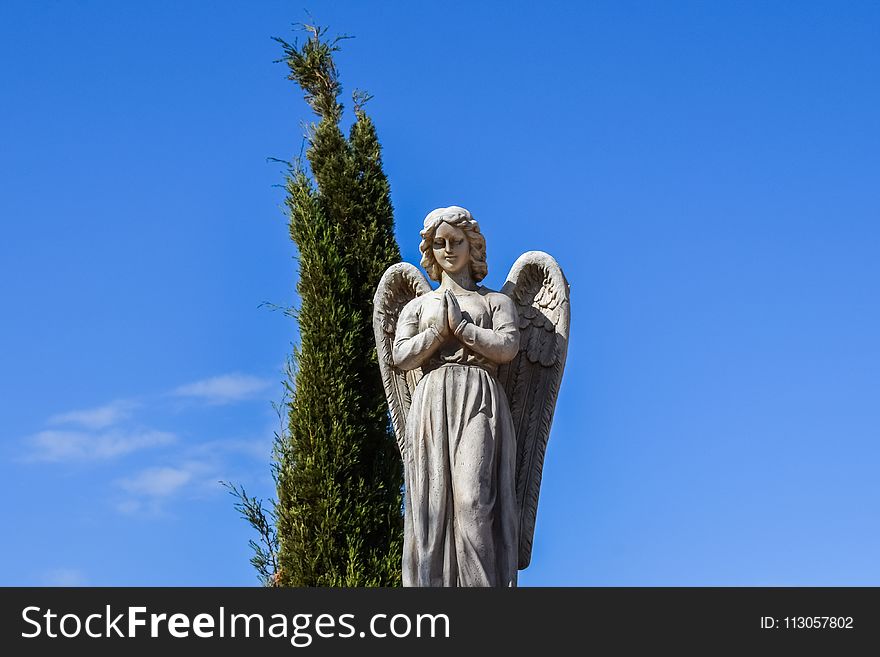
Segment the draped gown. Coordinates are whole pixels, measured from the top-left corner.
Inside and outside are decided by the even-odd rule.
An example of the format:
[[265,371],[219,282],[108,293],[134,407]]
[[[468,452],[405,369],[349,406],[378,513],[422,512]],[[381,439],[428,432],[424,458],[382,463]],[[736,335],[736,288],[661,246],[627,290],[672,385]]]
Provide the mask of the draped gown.
[[505,295],[480,287],[477,291],[455,293],[465,319],[445,341],[431,324],[442,303],[442,294],[436,290],[409,301],[398,318],[392,358],[397,366],[406,371],[421,366],[424,375],[415,389],[406,423],[404,452],[405,488],[405,525],[403,565],[403,586],[516,586],[518,550],[518,508],[515,489],[516,437],[506,394],[496,377],[498,365],[511,361],[519,350],[518,318],[514,303]]

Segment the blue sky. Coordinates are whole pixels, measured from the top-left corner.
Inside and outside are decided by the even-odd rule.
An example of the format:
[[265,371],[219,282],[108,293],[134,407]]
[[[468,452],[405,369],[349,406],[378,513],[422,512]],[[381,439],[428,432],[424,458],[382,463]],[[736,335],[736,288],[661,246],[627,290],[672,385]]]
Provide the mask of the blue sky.
[[[375,95],[367,107],[379,127],[404,259],[417,263],[418,231],[426,213],[437,206],[464,205],[479,219],[488,242],[489,285],[497,287],[520,252],[539,248],[556,256],[572,285],[572,342],[547,456],[532,567],[520,574],[523,585],[880,585],[880,314],[876,292],[880,278],[880,6],[871,2],[541,2],[349,2],[310,2],[313,19],[351,36],[338,59],[346,100],[355,87]],[[0,4],[0,259],[2,431],[0,465],[8,530],[0,547],[0,585],[256,585],[248,559],[251,533],[216,480],[231,480],[262,496],[270,495],[269,454],[285,360],[297,333],[291,320],[258,305],[294,302],[295,263],[281,208],[283,170],[266,158],[299,155],[309,111],[286,74],[273,36],[295,39],[292,23],[308,19],[301,2],[15,2]]]

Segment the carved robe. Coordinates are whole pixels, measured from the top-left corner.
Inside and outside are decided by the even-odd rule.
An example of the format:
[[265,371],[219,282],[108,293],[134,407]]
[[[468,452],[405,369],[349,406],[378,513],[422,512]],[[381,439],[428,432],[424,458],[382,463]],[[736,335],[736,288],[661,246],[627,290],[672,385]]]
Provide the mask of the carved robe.
[[515,358],[520,347],[517,309],[507,296],[481,287],[476,291],[455,294],[463,313],[471,323],[463,322],[445,342],[428,319],[435,316],[442,296],[434,291],[412,299],[403,309],[397,323],[393,348],[394,365],[405,371],[421,366],[424,375],[414,390],[406,423],[404,461],[406,494],[403,578],[404,586],[516,586],[520,518],[516,493],[516,436],[507,397],[496,377],[498,366]]

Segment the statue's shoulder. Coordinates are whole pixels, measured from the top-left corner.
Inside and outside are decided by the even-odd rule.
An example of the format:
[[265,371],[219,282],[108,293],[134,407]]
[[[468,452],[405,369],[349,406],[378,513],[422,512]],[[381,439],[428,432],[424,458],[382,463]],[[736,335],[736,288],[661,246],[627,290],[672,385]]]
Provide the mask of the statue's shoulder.
[[480,293],[492,308],[501,308],[515,313],[515,305],[511,299],[504,293],[490,289],[484,286],[481,286]]
[[431,291],[413,298],[405,304],[400,314],[407,313],[417,313],[421,306],[429,297],[438,295],[435,291]]

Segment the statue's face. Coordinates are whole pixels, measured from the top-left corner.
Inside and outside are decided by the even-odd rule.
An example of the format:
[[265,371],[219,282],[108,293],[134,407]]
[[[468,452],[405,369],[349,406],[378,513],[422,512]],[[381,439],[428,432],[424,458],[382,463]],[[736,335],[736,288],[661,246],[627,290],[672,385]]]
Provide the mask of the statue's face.
[[464,231],[443,221],[436,230],[432,246],[434,258],[442,269],[450,274],[455,274],[470,266],[470,245]]

